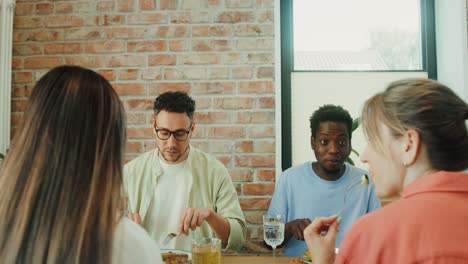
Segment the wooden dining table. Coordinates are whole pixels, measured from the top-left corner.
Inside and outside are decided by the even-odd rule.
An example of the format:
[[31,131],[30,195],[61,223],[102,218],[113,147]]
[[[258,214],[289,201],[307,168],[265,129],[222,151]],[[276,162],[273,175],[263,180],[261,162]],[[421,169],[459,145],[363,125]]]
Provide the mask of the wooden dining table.
[[268,256],[254,256],[250,255],[248,256],[244,255],[234,256],[236,255],[233,255],[229,256],[222,256],[221,259],[221,264],[287,264],[291,263],[291,262],[293,258],[291,257],[277,256],[278,257]]

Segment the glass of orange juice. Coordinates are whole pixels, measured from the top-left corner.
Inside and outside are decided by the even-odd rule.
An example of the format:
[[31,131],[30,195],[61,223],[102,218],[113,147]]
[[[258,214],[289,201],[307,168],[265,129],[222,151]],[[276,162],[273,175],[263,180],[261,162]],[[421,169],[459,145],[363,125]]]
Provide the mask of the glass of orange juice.
[[221,240],[217,238],[200,238],[192,241],[192,264],[221,264]]

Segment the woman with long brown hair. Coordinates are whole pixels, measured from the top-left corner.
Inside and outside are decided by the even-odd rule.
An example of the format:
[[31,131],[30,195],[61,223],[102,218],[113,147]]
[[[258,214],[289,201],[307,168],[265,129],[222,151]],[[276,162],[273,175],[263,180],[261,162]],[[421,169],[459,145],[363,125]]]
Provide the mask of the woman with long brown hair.
[[[468,217],[468,174],[462,171],[468,169],[468,133],[466,120],[468,119],[468,105],[450,89],[442,84],[428,79],[410,79],[394,82],[384,91],[377,94],[366,101],[362,114],[363,129],[369,141],[368,145],[361,155],[361,160],[367,164],[379,198],[402,197],[383,208],[359,219],[345,236],[335,259],[334,246],[339,224],[337,216],[316,219],[304,230],[304,236],[312,256],[313,263],[391,263],[468,263],[468,229],[466,225]],[[325,229],[329,229],[326,234],[320,233]]]
[[118,96],[109,83],[101,76],[93,71],[76,66],[60,66],[48,72],[36,84],[29,99],[29,103],[24,115],[22,128],[18,131],[0,172],[0,262],[5,263],[162,263],[159,250],[155,242],[138,226],[122,216],[119,208],[121,200],[123,153],[126,138],[125,113]]

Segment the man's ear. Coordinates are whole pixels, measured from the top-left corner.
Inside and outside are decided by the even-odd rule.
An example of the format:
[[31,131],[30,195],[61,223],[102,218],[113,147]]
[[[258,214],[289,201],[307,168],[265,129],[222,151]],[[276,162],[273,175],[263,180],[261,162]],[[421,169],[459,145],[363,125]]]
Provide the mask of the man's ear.
[[312,150],[314,150],[315,146],[315,139],[311,134],[310,138],[310,142]]
[[415,130],[414,129],[410,129],[405,132],[403,139],[402,145],[403,149],[402,154],[403,152],[402,161],[405,166],[407,166],[413,164],[417,159],[420,153],[421,147],[421,141],[419,133]]

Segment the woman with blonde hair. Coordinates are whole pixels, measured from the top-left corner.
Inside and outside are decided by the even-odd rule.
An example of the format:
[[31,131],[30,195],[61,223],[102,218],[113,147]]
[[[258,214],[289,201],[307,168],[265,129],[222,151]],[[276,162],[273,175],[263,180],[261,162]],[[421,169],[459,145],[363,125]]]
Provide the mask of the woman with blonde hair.
[[118,96],[109,83],[100,75],[90,70],[75,66],[60,66],[48,72],[36,84],[29,99],[29,103],[24,114],[23,124],[12,144],[0,172],[0,259],[2,263],[161,263],[161,257],[156,243],[137,225],[121,215],[119,207],[121,200],[123,153],[126,138],[125,113]]
[[[338,216],[317,218],[303,232],[314,263],[468,263],[468,229],[466,225],[468,217],[468,174],[461,171],[468,169],[468,135],[466,121],[468,117],[468,105],[447,87],[435,81],[424,79],[409,79],[392,83],[385,91],[375,95],[365,103],[362,114],[363,129],[370,142],[360,157],[363,162],[368,163],[377,194],[381,199],[401,195],[400,199],[375,212],[360,218],[351,228],[345,237],[336,258],[334,252],[334,244],[339,225]],[[328,229],[325,235],[320,233]]]

